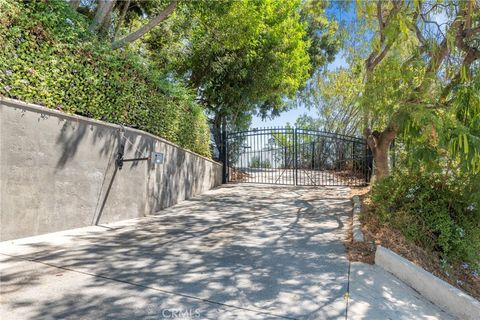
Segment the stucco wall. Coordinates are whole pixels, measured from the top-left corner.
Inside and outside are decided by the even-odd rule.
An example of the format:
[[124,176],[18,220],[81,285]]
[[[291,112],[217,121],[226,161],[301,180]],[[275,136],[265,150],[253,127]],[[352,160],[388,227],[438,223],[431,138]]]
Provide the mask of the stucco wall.
[[[0,113],[0,240],[7,240],[80,227],[111,222],[148,215],[221,184],[221,165],[208,159],[183,149],[167,141],[144,132],[78,116],[73,116],[42,107],[1,97]],[[126,141],[124,159],[148,156],[151,151],[164,152],[164,164],[154,166],[148,161],[126,162],[120,171],[114,163],[123,129]]]

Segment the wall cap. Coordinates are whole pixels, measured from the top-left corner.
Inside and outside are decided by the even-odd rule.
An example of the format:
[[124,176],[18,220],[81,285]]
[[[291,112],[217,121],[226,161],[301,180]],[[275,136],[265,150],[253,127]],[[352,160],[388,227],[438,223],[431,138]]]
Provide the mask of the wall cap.
[[480,312],[480,302],[462,291],[437,277],[392,251],[381,246],[377,246],[375,257],[375,263],[417,291],[433,303],[452,315],[461,319],[469,320],[478,319]]
[[358,195],[354,195],[352,199],[353,203],[353,210],[352,225],[352,229],[353,241],[356,242],[363,242],[364,240],[364,236],[361,227],[360,217],[361,211],[361,203],[360,199]]

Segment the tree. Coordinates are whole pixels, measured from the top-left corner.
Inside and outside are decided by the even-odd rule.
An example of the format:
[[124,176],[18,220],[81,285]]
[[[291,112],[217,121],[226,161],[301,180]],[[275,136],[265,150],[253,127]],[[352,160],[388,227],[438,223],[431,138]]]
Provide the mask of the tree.
[[303,1],[300,7],[300,20],[307,25],[307,38],[310,43],[308,51],[312,67],[310,70],[312,75],[328,63],[332,62],[341,44],[341,39],[338,34],[338,26],[336,21],[327,17],[325,10],[331,5],[329,1],[321,0],[306,0],[308,1]]
[[155,16],[148,21],[148,23],[141,27],[137,30],[129,34],[123,38],[119,40],[117,40],[112,43],[112,47],[115,49],[122,47],[129,43],[133,42],[145,35],[148,32],[152,30],[152,29],[163,21],[174,11],[178,4],[178,0],[173,0],[165,9]]
[[480,167],[480,138],[478,134],[480,105],[478,85],[480,38],[480,13],[478,1],[396,1],[356,2],[357,18],[347,22],[343,50],[349,67],[335,72],[316,73],[302,94],[300,101],[309,107],[318,109],[319,118],[303,116],[296,121],[303,126],[316,126],[333,132],[361,128],[373,153],[377,181],[389,174],[388,155],[393,139],[401,139],[403,147],[408,148],[409,161],[417,166],[427,162],[429,166],[447,162],[447,171],[453,166],[462,166],[466,170],[478,171]]
[[296,127],[320,130],[328,132],[346,135],[355,136],[359,134],[361,123],[361,109],[359,105],[359,98],[362,88],[362,80],[361,75],[353,65],[352,69],[345,68],[334,71],[329,71],[317,74],[310,81],[306,88],[301,95],[300,102],[308,108],[313,109],[317,112],[317,118],[305,115],[298,118],[296,122]]
[[[166,5],[163,0],[146,1],[134,0],[119,1],[115,0],[109,0],[87,1],[85,10],[80,10],[81,1],[77,0],[72,0],[69,2],[71,7],[89,16],[93,12],[93,17],[88,30],[93,33],[97,33],[104,37],[113,39],[112,48],[117,49],[123,47],[137,40],[142,37],[170,16],[177,6],[179,1],[173,0]],[[120,39],[116,39],[119,35],[128,13],[132,13],[129,16],[130,27],[135,24],[137,27],[135,31],[130,31]],[[148,22],[143,24],[144,19]],[[131,23],[134,19],[136,23]]]
[[78,0],[70,0],[69,3],[72,8],[76,9],[80,6],[80,2],[82,1]]
[[[178,8],[175,18],[160,28],[149,37],[148,42],[154,60],[174,73],[183,76],[192,88],[197,90],[199,100],[208,112],[215,132],[220,132],[221,124],[227,124],[231,127],[236,127],[254,114],[265,116],[274,116],[288,108],[286,99],[295,97],[297,90],[303,86],[313,70],[312,59],[308,54],[312,44],[308,32],[308,19],[302,20],[302,2],[298,0],[278,1],[211,1],[186,3]],[[316,54],[328,55],[319,49]],[[215,139],[218,145],[220,139],[217,133]],[[317,36],[326,30],[317,30]],[[319,16],[325,14],[318,11]]]
[[96,32],[105,31],[107,25],[116,2],[116,0],[98,0],[97,6],[95,11],[95,15],[89,27],[89,32]]
[[420,142],[424,145],[416,149],[425,155],[432,152],[442,153],[454,161],[461,161],[471,169],[480,170],[480,145],[478,136],[473,135],[465,121],[458,117],[460,109],[466,107],[473,118],[478,117],[478,107],[471,102],[465,107],[461,107],[456,102],[462,89],[470,95],[474,95],[472,84],[478,71],[480,23],[480,13],[478,2],[470,1],[457,2],[453,1],[442,2],[398,1],[389,2],[363,2],[357,9],[360,15],[376,25],[375,33],[372,39],[372,50],[365,60],[364,73],[364,89],[361,100],[364,113],[364,134],[373,153],[377,180],[389,175],[388,152],[391,142],[401,133],[412,142]]

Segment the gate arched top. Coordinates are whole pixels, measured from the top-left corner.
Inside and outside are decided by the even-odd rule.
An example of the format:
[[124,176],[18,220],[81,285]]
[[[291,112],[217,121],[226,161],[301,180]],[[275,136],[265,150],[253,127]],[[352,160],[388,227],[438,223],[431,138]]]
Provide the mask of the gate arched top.
[[259,135],[270,133],[279,132],[295,132],[303,134],[315,135],[316,136],[336,139],[355,140],[361,142],[365,142],[365,139],[359,136],[347,135],[331,132],[306,128],[296,127],[266,127],[262,128],[251,128],[247,130],[243,130],[231,131],[227,132],[228,135],[240,135],[244,136]]

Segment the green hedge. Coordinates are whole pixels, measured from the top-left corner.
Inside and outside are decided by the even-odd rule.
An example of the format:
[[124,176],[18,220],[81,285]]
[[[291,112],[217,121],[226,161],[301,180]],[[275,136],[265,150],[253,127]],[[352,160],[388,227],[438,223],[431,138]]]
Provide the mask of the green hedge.
[[107,41],[98,40],[96,36],[88,32],[88,22],[85,17],[71,9],[65,1],[35,1],[20,3],[10,0],[0,0],[0,95],[43,105],[47,107],[144,130],[159,136],[202,155],[210,157],[209,142],[210,138],[207,120],[201,107],[195,103],[195,95],[182,84],[151,68],[148,63],[139,53],[128,50],[120,50],[112,51]]
[[476,175],[458,176],[443,172],[421,171],[409,172],[405,170],[396,172],[373,187],[372,192],[372,199],[376,213],[382,221],[401,231],[407,238],[433,252],[438,252],[445,261],[456,263],[466,262],[474,268],[480,268],[480,195],[478,191],[480,187],[480,176]]

